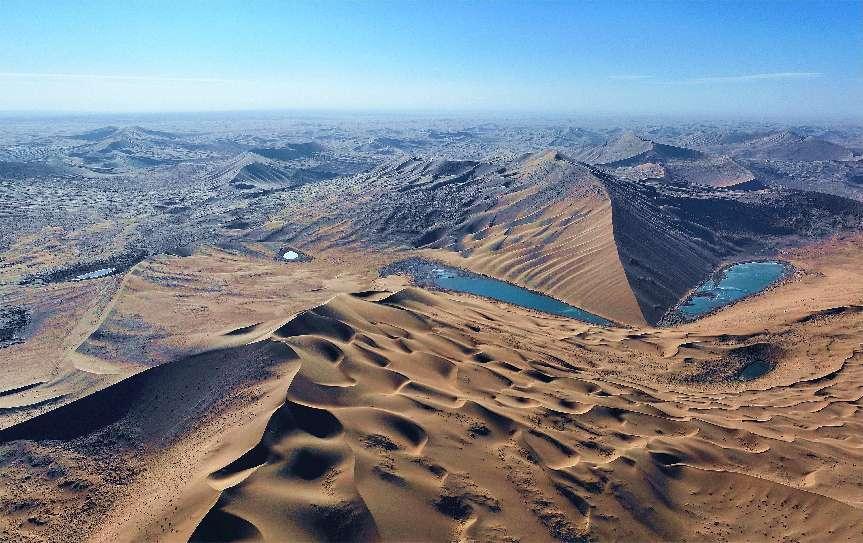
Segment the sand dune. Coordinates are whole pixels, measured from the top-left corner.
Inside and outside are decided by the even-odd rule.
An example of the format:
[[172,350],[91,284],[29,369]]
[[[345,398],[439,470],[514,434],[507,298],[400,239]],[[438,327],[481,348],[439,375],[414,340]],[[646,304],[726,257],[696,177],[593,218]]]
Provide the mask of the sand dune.
[[631,179],[661,179],[676,183],[693,184],[717,187],[752,186],[755,177],[752,172],[729,156],[712,156],[698,150],[655,142],[638,136],[629,131],[616,138],[600,146],[586,147],[571,153],[572,158],[600,166],[615,173],[615,175]]
[[296,192],[294,201],[280,214],[286,226],[257,234],[263,239],[301,243],[408,250],[533,289],[613,320],[637,325],[658,322],[664,313],[724,261],[767,255],[784,245],[800,243],[801,236],[815,238],[836,230],[859,228],[863,207],[857,202],[833,196],[775,189],[752,191],[628,181],[550,150],[505,163],[411,159],[388,164],[358,177],[319,183]]
[[[323,301],[339,292],[362,290],[377,274],[372,268],[329,272],[344,259],[337,252],[304,263],[285,276],[286,264],[278,255],[280,244],[247,244],[221,248],[208,248],[186,258],[163,256],[142,262],[124,274],[90,281],[49,284],[23,292],[13,303],[29,309],[31,331],[26,341],[3,348],[0,369],[4,387],[0,392],[0,427],[5,427],[85,396],[144,369],[188,356],[243,343],[247,337],[224,335],[224,331],[237,328],[237,321],[255,323],[271,320]],[[367,256],[366,263],[387,262],[386,257]],[[18,393],[4,395],[4,391],[29,387]]]
[[837,160],[848,160],[854,156],[853,151],[835,143],[814,137],[804,137],[790,130],[784,130],[749,141],[735,149],[733,153],[738,157],[775,160],[814,161]]
[[[863,278],[859,269],[859,237],[785,255],[800,271],[793,280],[711,317],[679,328],[601,328],[466,296],[445,295],[412,288],[344,294],[295,315],[221,330],[235,344],[165,363],[75,402],[0,432],[4,472],[4,529],[23,538],[77,541],[81,533],[93,540],[491,540],[824,540],[858,540],[863,534],[859,408],[863,373]],[[736,377],[754,358],[765,358],[772,370],[749,382]]]

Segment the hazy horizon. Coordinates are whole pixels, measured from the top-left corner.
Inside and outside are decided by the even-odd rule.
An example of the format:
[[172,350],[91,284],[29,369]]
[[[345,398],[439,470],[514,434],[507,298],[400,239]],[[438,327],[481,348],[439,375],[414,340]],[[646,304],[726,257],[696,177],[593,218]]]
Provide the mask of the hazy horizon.
[[666,3],[652,2],[601,4],[478,2],[434,6],[427,3],[260,2],[248,7],[234,2],[168,4],[159,2],[118,7],[102,1],[72,6],[3,1],[4,16],[0,24],[0,113],[117,114],[292,111],[369,113],[682,117],[686,118],[859,119],[863,91],[860,52],[863,41],[863,3],[853,2]]
[[831,126],[857,126],[863,123],[863,112],[829,115],[739,113],[735,114],[709,113],[685,113],[664,115],[660,113],[631,113],[600,111],[582,113],[568,111],[434,109],[413,109],[299,108],[265,109],[250,108],[246,109],[98,111],[94,110],[0,110],[0,120],[62,120],[88,122],[103,124],[132,125],[138,123],[205,120],[252,119],[258,118],[267,120],[292,119],[348,120],[353,118],[400,121],[429,119],[474,122],[519,122],[559,124],[566,123],[582,126],[611,126],[636,128],[642,124],[715,123],[749,124],[763,126],[797,126],[808,125]]

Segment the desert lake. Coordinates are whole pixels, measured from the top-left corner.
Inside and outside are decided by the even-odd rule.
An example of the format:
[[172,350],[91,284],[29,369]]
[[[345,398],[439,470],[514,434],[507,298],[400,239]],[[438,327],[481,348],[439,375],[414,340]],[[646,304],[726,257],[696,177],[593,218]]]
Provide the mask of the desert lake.
[[689,296],[674,312],[685,321],[692,321],[713,311],[733,303],[764,290],[789,273],[791,268],[786,264],[778,261],[760,261],[735,264],[720,272],[697,287]]

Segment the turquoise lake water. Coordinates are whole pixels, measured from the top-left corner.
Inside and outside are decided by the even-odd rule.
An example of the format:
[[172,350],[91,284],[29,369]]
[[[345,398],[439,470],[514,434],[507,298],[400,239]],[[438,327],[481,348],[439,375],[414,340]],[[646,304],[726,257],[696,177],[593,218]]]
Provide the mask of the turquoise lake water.
[[614,325],[611,321],[547,296],[533,292],[518,286],[494,279],[462,272],[456,269],[435,265],[429,276],[436,286],[449,290],[468,293],[493,299],[552,314],[571,318],[604,326]]
[[783,277],[790,271],[790,267],[786,264],[774,261],[740,263],[733,265],[724,271],[718,281],[712,279],[705,282],[694,291],[684,303],[680,305],[676,311],[684,320],[691,321],[710,312],[762,291]]

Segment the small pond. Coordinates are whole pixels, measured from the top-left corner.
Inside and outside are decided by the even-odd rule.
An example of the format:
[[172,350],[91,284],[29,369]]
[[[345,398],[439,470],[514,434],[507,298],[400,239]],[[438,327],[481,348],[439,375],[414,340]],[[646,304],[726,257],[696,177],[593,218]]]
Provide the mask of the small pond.
[[74,276],[74,280],[77,281],[93,279],[104,277],[115,273],[116,269],[112,267],[98,269],[87,273]]
[[772,369],[771,364],[763,360],[757,360],[747,364],[738,375],[738,379],[742,381],[749,381],[754,380],[764,375]]

